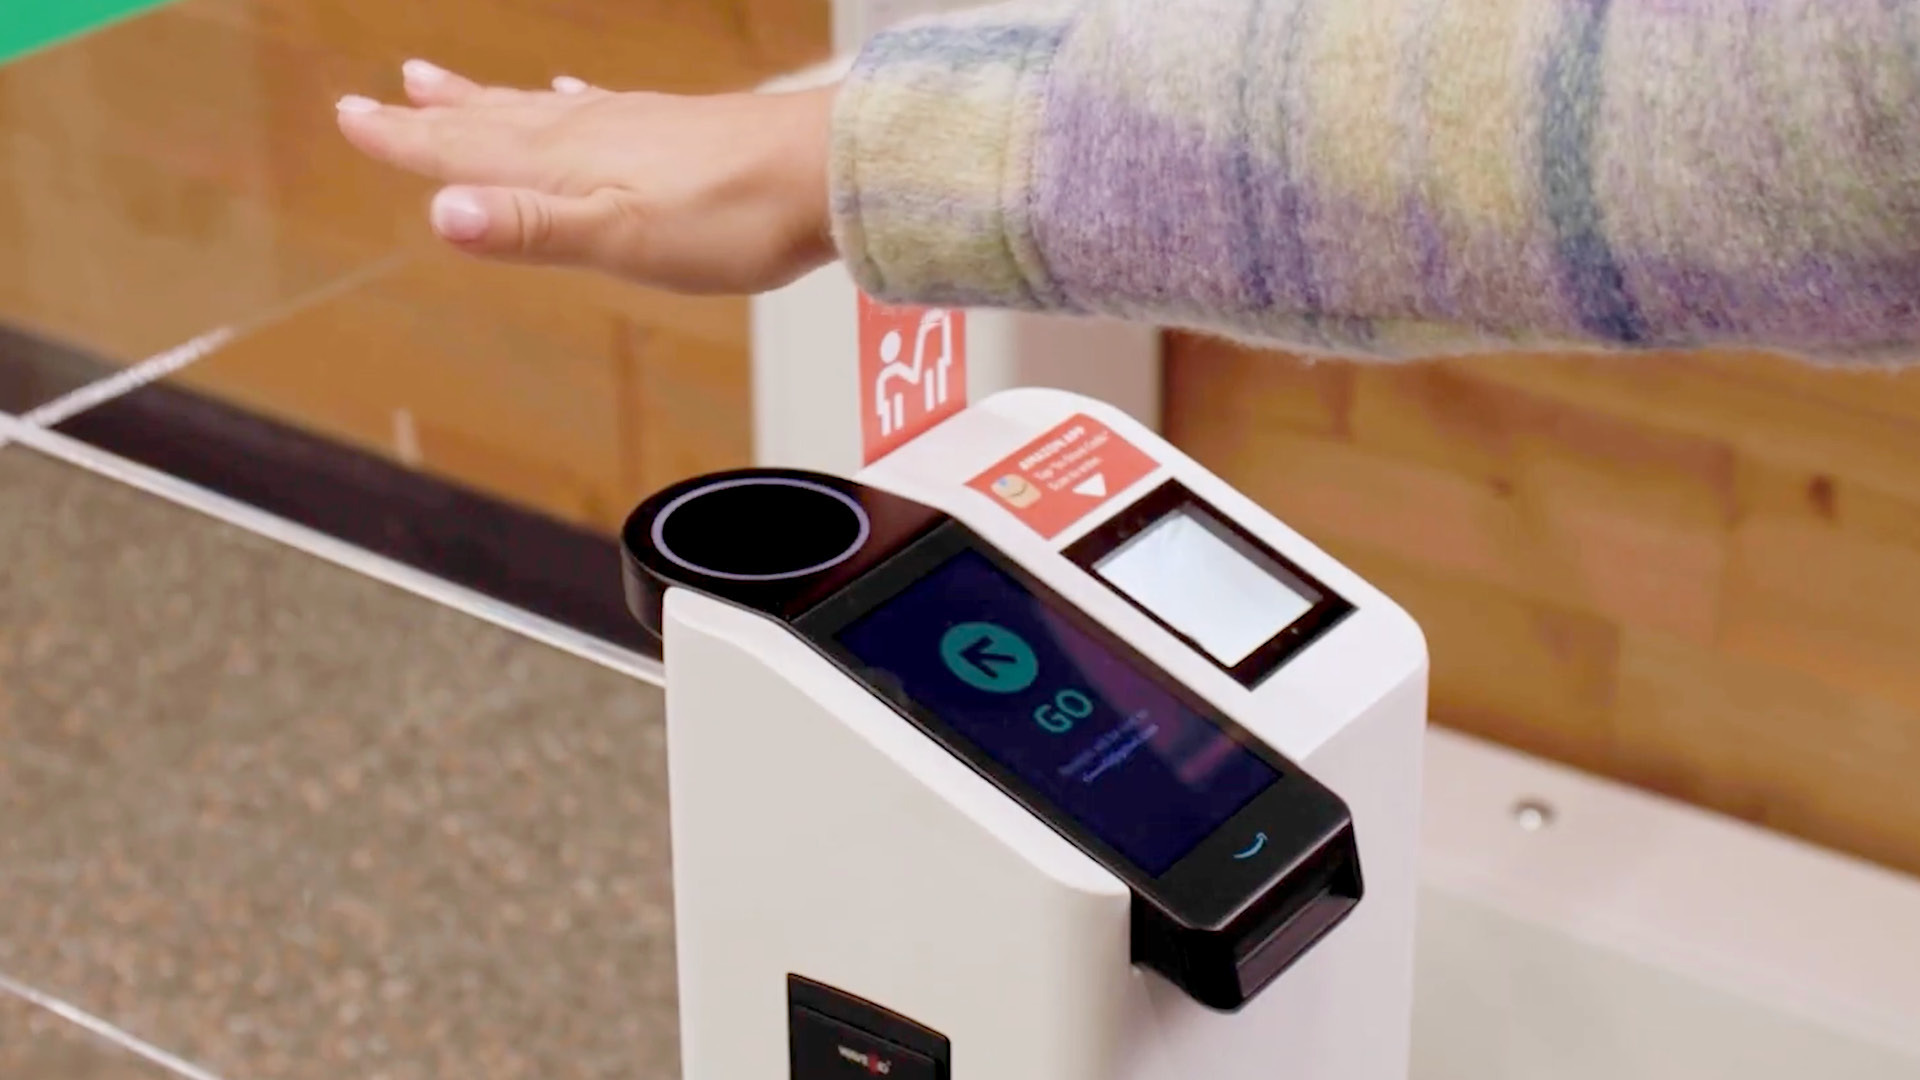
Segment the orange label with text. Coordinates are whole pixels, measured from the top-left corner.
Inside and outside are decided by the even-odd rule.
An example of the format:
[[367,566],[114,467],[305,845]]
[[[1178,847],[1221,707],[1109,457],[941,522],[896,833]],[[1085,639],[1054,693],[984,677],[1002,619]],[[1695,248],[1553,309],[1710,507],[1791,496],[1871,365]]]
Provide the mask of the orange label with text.
[[1156,469],[1158,463],[1097,420],[1083,414],[1072,417],[970,481],[970,486],[996,499],[1044,538],[1053,538]]
[[902,307],[879,304],[861,293],[859,297],[859,366],[863,459],[869,465],[924,431],[964,409],[966,402],[966,348],[964,311],[941,308]]

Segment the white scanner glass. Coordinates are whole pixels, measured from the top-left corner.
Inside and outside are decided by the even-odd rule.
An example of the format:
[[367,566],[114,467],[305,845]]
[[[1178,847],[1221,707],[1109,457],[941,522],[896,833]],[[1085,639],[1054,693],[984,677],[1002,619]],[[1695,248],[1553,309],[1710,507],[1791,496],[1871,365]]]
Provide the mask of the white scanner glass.
[[1229,542],[1221,531],[1186,507],[1168,514],[1094,565],[1101,577],[1226,666],[1236,666],[1313,608],[1314,600],[1298,592],[1283,579]]

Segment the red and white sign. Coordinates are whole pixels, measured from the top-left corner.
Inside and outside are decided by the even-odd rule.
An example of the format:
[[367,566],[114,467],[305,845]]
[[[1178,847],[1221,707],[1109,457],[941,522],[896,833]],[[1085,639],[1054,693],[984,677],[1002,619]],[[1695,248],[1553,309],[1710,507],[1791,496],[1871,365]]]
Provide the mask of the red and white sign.
[[1098,420],[1081,413],[1048,431],[969,482],[969,486],[998,500],[1044,538],[1052,539],[1125,489],[1155,471],[1159,464]]
[[962,410],[966,404],[966,349],[964,312],[956,309],[889,306],[859,295],[859,368],[863,457],[868,465],[935,425]]

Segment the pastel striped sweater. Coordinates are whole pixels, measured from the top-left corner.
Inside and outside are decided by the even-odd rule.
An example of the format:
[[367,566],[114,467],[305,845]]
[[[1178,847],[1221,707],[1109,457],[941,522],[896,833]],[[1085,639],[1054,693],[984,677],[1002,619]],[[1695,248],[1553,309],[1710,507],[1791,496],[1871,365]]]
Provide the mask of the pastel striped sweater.
[[1505,347],[1641,348],[1746,345],[1835,360],[1920,357],[1920,105],[1920,0],[1033,0],[934,18],[881,33],[857,58],[837,105],[833,157],[834,236],[858,283],[881,299],[1114,315],[1343,355],[1411,356]]

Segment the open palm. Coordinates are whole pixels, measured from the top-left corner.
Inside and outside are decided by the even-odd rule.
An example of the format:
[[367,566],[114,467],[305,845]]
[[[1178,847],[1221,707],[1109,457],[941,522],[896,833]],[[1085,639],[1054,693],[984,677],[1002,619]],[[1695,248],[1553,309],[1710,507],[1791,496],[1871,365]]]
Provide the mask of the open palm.
[[408,105],[386,105],[355,95],[339,102],[339,128],[351,143],[373,158],[450,185],[437,193],[430,213],[435,231],[448,242],[475,255],[602,270],[643,284],[692,293],[752,293],[780,286],[833,257],[828,228],[827,162],[832,91],[701,96],[609,92],[563,78],[547,91],[487,87],[417,60],[405,66]]

